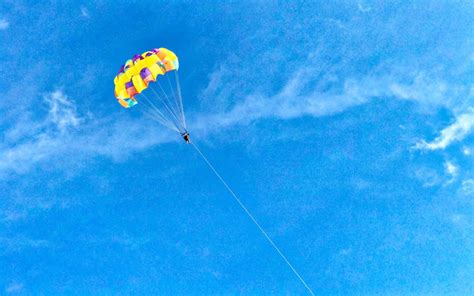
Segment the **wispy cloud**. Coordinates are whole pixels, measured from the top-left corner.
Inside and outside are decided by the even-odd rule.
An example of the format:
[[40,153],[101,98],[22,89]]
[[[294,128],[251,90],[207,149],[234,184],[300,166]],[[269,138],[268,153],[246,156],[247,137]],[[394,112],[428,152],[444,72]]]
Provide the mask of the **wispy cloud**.
[[13,294],[20,293],[23,291],[24,287],[25,286],[21,283],[17,282],[10,282],[5,289],[5,293],[9,294]]
[[466,232],[468,232],[467,230],[471,228],[471,222],[472,224],[470,217],[463,214],[452,214],[450,218],[452,224],[462,230],[466,230]]
[[90,16],[88,9],[84,6],[81,6],[80,10],[81,14],[82,17],[89,18]]
[[0,19],[0,30],[5,30],[9,27],[10,23],[5,19]]
[[[231,108],[223,107],[218,107],[214,114],[198,114],[194,118],[194,127],[199,131],[220,128],[227,128],[236,125],[245,125],[255,121],[270,118],[274,118],[287,120],[303,116],[312,116],[317,117],[335,114],[343,111],[351,107],[366,103],[374,94],[368,86],[374,82],[369,80],[359,81],[348,78],[332,89],[321,90],[320,85],[315,84],[314,78],[321,74],[321,69],[310,66],[297,70],[275,95],[267,95],[260,93],[251,93],[236,102]],[[224,90],[236,89],[235,85],[223,82],[225,73],[232,73],[222,68],[211,74],[209,84],[205,91],[206,96],[215,98],[214,102],[219,106],[224,102],[236,101],[229,97],[233,94]],[[216,87],[216,81],[222,81],[224,85]]]
[[364,4],[365,3],[358,2],[357,5],[358,5],[358,9],[362,12],[367,12],[371,11],[372,8]]
[[472,198],[474,195],[474,179],[467,179],[462,182],[461,190],[461,194],[468,196]]
[[342,249],[339,251],[339,255],[343,256],[347,256],[351,254],[353,250],[351,250],[353,249],[349,247],[349,248]]
[[433,142],[422,141],[416,144],[416,148],[420,149],[433,150],[444,149],[448,146],[454,142],[460,141],[470,134],[474,129],[474,108],[469,108],[467,112],[462,114],[457,117],[455,122],[441,131],[439,136],[432,141]]
[[446,161],[445,163],[445,167],[447,174],[454,177],[457,176],[459,168],[454,164],[450,161]]
[[13,252],[17,252],[27,248],[43,248],[51,246],[51,244],[49,241],[40,239],[34,239],[23,236],[17,236],[13,237],[0,237],[0,255],[1,255]]
[[472,149],[470,147],[464,146],[462,149],[463,154],[467,156],[471,155],[472,151]]
[[3,222],[7,223],[9,222],[13,222],[26,218],[27,214],[25,212],[16,210],[5,210],[0,212],[1,219],[0,220]]
[[70,158],[67,162],[70,166],[74,161],[79,162],[85,157],[107,156],[117,160],[126,159],[132,150],[145,149],[156,144],[174,139],[153,124],[143,124],[143,121],[122,119],[118,119],[111,117],[97,119],[90,116],[85,116],[78,113],[75,101],[67,96],[64,92],[57,90],[44,96],[43,102],[48,108],[47,114],[42,118],[32,119],[28,118],[10,127],[6,132],[10,140],[0,145],[0,175],[7,176],[12,172],[21,173],[27,172],[41,162],[56,160],[55,166],[63,162],[65,158]]
[[[214,97],[214,108],[201,113],[192,113],[190,119],[191,131],[203,137],[232,127],[250,124],[255,121],[274,118],[284,120],[307,116],[319,117],[340,113],[352,107],[361,105],[380,97],[414,101],[424,106],[447,106],[444,98],[452,93],[452,86],[440,79],[427,79],[427,74],[413,73],[397,70],[391,73],[384,70],[384,74],[377,75],[378,72],[364,77],[340,77],[326,67],[318,67],[320,60],[314,55],[310,55],[308,65],[299,69],[273,94],[257,91],[249,93],[241,98],[234,97],[233,90],[240,88],[230,78],[234,73],[223,65],[209,76],[209,83],[203,92],[204,97]],[[41,119],[32,120],[28,118],[15,124],[5,132],[15,142],[0,146],[0,172],[26,172],[40,162],[55,159],[59,156],[74,155],[74,160],[85,157],[108,156],[116,160],[122,159],[132,151],[144,149],[156,144],[173,141],[174,137],[153,125],[143,124],[143,120],[128,120],[128,116],[96,118],[86,112],[79,113],[75,101],[60,90],[56,90],[44,96],[44,103],[48,108],[47,115]],[[472,131],[474,123],[474,109],[470,108],[468,112],[460,115],[455,123],[441,132],[441,136],[430,143],[419,143],[417,147],[428,149],[441,149],[456,140],[460,140]],[[412,77],[412,83],[403,83],[405,77]]]
[[[342,76],[336,71],[324,67],[319,67],[319,61],[313,53],[307,62],[307,66],[300,68],[285,82],[276,94],[270,95],[258,91],[248,94],[240,99],[234,99],[232,90],[238,89],[235,83],[225,77],[233,73],[222,66],[209,76],[209,83],[203,93],[204,97],[213,98],[214,107],[213,114],[199,115],[193,116],[195,129],[202,130],[227,128],[236,125],[246,125],[255,121],[270,118],[286,120],[304,116],[311,116],[316,117],[327,116],[343,112],[350,108],[368,103],[374,99],[392,99],[413,101],[424,110],[444,107],[454,111],[461,105],[457,98],[466,90],[456,85],[451,85],[435,74],[414,71],[408,67],[395,67],[390,64],[385,66],[371,74],[362,77]],[[473,122],[473,113],[471,108],[467,114],[459,116],[459,122],[446,132],[454,134],[445,136],[458,138],[463,137],[471,130]],[[225,102],[235,102],[232,106],[225,105]]]
[[95,244],[99,245],[108,244],[114,244],[130,250],[134,250],[138,249],[152,241],[152,238],[141,236],[142,237],[132,236],[125,232],[121,232],[123,233],[118,233],[107,235],[95,236],[97,235],[89,235],[81,238],[81,240],[87,241],[88,244]]
[[77,127],[80,123],[83,120],[78,116],[75,103],[70,100],[61,90],[57,90],[45,96],[46,103],[47,101],[49,105],[49,116],[46,120],[56,125],[59,131],[63,132],[70,127]]
[[66,209],[72,206],[80,203],[75,200],[63,196],[59,197],[51,196],[46,197],[26,196],[20,192],[12,192],[9,200],[5,200],[5,205],[1,211],[0,209],[0,221],[5,223],[14,222],[25,219],[35,213],[47,211],[53,209]]
[[447,160],[444,165],[446,174],[449,176],[450,176],[450,180],[446,183],[448,184],[454,182],[459,173],[459,167],[452,162],[448,160]]
[[423,187],[430,187],[437,186],[443,183],[443,179],[437,171],[431,168],[425,167],[419,167],[414,171],[414,175],[423,185]]
[[67,135],[67,131],[78,126],[81,121],[76,112],[75,102],[71,101],[62,91],[58,90],[43,96],[44,102],[49,106],[48,113],[45,118],[37,120],[30,119],[18,123],[6,131],[14,141],[0,147],[0,172],[6,172],[11,170],[19,172],[25,171],[31,166],[50,155],[52,155],[64,146],[63,140]]

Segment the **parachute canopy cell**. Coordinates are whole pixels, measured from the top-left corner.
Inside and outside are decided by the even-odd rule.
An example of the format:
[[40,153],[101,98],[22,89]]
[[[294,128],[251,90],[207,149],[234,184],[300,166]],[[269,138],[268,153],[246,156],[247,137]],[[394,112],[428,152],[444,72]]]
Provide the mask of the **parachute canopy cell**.
[[179,66],[179,62],[177,56],[171,51],[165,48],[159,48],[144,52],[144,53],[133,56],[133,58],[126,61],[117,74],[114,79],[115,89],[114,94],[118,101],[123,107],[128,108],[134,106],[137,102],[135,96],[148,88],[149,84],[156,81],[157,77],[160,75],[165,75],[168,71],[178,70]]

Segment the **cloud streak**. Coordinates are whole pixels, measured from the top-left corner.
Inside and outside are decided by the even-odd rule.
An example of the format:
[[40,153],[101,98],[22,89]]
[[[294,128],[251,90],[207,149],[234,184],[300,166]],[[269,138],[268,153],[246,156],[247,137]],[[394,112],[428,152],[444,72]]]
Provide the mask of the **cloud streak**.
[[28,237],[22,236],[17,236],[13,237],[0,237],[0,255],[3,255],[14,252],[17,252],[27,248],[34,248],[32,249],[50,247],[51,245],[50,241],[39,239],[33,239]]
[[[232,75],[231,71],[221,67],[209,76],[209,83],[203,93],[204,97],[213,98],[215,112],[210,114],[194,114],[194,127],[199,131],[212,132],[212,130],[227,128],[237,125],[246,125],[258,120],[271,118],[285,120],[306,116],[318,117],[327,116],[343,112],[350,108],[368,103],[374,99],[395,99],[415,102],[423,110],[431,110],[443,107],[456,112],[463,110],[459,102],[466,90],[458,85],[448,83],[435,73],[428,73],[421,71],[414,71],[409,68],[387,64],[368,75],[360,77],[344,76],[334,70],[325,67],[319,68],[309,60],[306,67],[298,70],[290,77],[275,95],[266,95],[259,92],[251,93],[236,101],[228,90],[238,89],[236,84],[224,76]],[[472,128],[474,115],[471,108],[466,114],[460,116],[455,124],[442,133],[442,138],[436,140],[430,147],[448,144],[454,140],[460,140],[470,132]],[[231,106],[225,106],[229,102],[236,102]],[[217,82],[223,84],[218,87]]]
[[12,294],[21,293],[23,291],[24,287],[25,286],[21,283],[17,282],[12,282],[6,287],[5,292],[8,294]]
[[8,28],[10,24],[6,19],[0,19],[0,30],[4,30],[8,29]]
[[131,120],[126,115],[122,120],[109,117],[97,119],[90,116],[84,116],[78,113],[75,102],[60,90],[56,90],[44,96],[44,103],[49,108],[45,117],[37,119],[26,119],[17,123],[6,132],[9,141],[0,146],[0,177],[7,177],[12,173],[25,173],[37,165],[46,162],[50,163],[55,159],[55,165],[61,164],[61,159],[69,158],[69,165],[79,162],[85,158],[104,156],[117,160],[126,159],[132,151],[144,149],[157,144],[171,141],[168,133],[156,129],[156,124],[144,124],[145,120]]
[[[382,75],[374,74],[360,78],[344,77],[328,74],[321,78],[322,68],[318,68],[310,63],[307,67],[297,70],[283,85],[279,91],[272,95],[259,92],[249,93],[240,100],[233,97],[231,92],[221,90],[237,88],[227,77],[233,72],[222,67],[210,75],[209,85],[204,90],[205,97],[215,97],[215,108],[201,113],[192,113],[189,122],[192,132],[202,137],[233,127],[247,125],[259,120],[272,119],[287,120],[305,116],[321,117],[340,113],[350,108],[367,103],[375,98],[385,97],[415,101],[421,106],[446,106],[446,101],[442,99],[452,93],[452,86],[441,80],[426,79],[426,74],[400,72],[396,71]],[[59,89],[43,96],[48,109],[47,115],[42,120],[26,120],[18,123],[5,133],[15,140],[13,145],[0,145],[0,172],[6,173],[10,172],[23,173],[41,162],[50,161],[58,156],[73,155],[75,159],[105,156],[117,160],[123,159],[132,152],[177,139],[153,124],[144,124],[142,120],[131,120],[127,116],[115,117],[95,118],[91,115],[79,114],[75,102]],[[453,124],[442,131],[440,136],[430,143],[423,142],[416,144],[419,149],[443,149],[454,141],[460,141],[472,131],[474,124],[474,109],[470,108],[468,112],[461,114]],[[402,78],[413,76],[412,83],[402,82]]]
[[315,90],[309,92],[305,92],[305,88],[307,88],[311,82],[308,78],[304,78],[306,70],[301,70],[296,74],[294,78],[290,79],[278,93],[272,96],[267,96],[259,94],[250,94],[241,101],[236,103],[229,111],[213,114],[196,116],[194,125],[197,129],[206,131],[231,127],[235,125],[245,125],[254,121],[272,118],[287,120],[303,116],[312,116],[316,117],[336,114],[354,106],[360,105],[368,101],[370,95],[359,88],[357,84],[350,80],[345,81],[341,91],[334,93]]
[[89,12],[87,8],[83,6],[81,6],[80,11],[82,17],[89,18],[90,16]]
[[461,141],[470,134],[471,134],[474,129],[474,108],[469,108],[467,112],[462,114],[457,117],[454,123],[443,129],[440,133],[440,135],[430,142],[424,141],[424,140],[416,144],[416,148],[420,149],[429,150],[442,150],[444,149],[453,143]]
[[49,114],[47,120],[48,121],[56,125],[59,130],[63,132],[70,127],[77,127],[81,123],[82,119],[78,116],[75,103],[70,100],[61,90],[57,90],[49,94],[44,98],[49,105]]

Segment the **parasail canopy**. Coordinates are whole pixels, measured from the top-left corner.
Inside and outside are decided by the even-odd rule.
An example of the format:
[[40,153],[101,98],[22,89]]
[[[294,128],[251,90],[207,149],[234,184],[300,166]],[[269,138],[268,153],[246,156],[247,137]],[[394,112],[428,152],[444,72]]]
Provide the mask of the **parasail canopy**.
[[159,48],[147,51],[141,54],[134,55],[132,59],[127,60],[121,67],[114,79],[115,88],[114,94],[119,103],[125,108],[130,108],[140,103],[143,105],[141,111],[154,120],[171,129],[179,132],[182,134],[187,133],[178,75],[179,63],[177,56],[171,51],[165,48]]

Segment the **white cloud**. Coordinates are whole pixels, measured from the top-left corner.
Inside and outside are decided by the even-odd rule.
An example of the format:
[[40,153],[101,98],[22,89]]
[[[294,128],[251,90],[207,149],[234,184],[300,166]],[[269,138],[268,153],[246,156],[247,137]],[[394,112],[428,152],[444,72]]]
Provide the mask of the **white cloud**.
[[83,6],[81,6],[80,10],[82,18],[83,17],[88,18],[90,17],[89,12],[87,8]]
[[[461,105],[456,100],[447,98],[459,96],[466,89],[448,84],[434,74],[430,75],[424,72],[412,73],[404,68],[394,70],[380,75],[376,73],[361,78],[341,77],[336,74],[331,74],[326,67],[319,68],[308,61],[308,65],[295,72],[275,95],[266,95],[259,92],[250,93],[236,102],[232,92],[225,91],[237,89],[234,82],[225,78],[226,75],[232,75],[231,71],[222,66],[209,76],[210,81],[203,94],[208,98],[214,98],[213,102],[216,106],[211,114],[193,116],[195,130],[213,130],[226,128],[236,125],[246,125],[261,119],[274,118],[286,120],[303,116],[321,117],[343,112],[350,108],[364,104],[375,98],[381,98],[391,97],[396,99],[413,101],[424,110],[433,109],[444,107],[454,111]],[[467,114],[459,116],[459,122],[443,134],[451,131],[454,135],[447,135],[443,143],[463,137],[472,129],[474,114],[471,109]],[[233,106],[226,106],[223,102],[235,102]],[[312,59],[319,63],[319,59],[313,55]],[[322,80],[320,75],[326,75]],[[434,147],[432,143],[427,146]]]
[[474,196],[474,179],[467,179],[462,182],[461,191],[462,194],[466,196],[470,196],[470,197]]
[[456,121],[452,124],[441,131],[439,136],[431,142],[422,141],[416,144],[416,148],[420,149],[433,150],[444,149],[448,146],[454,142],[460,141],[470,134],[474,129],[474,108],[469,108],[467,112],[457,116]]
[[44,96],[44,100],[48,105],[48,114],[44,119],[38,120],[27,120],[16,125],[6,133],[15,140],[12,144],[5,147],[0,146],[0,172],[13,170],[19,172],[25,172],[31,166],[65,148],[65,139],[71,128],[76,128],[83,120],[77,115],[75,103],[71,100],[61,91],[58,90]]
[[459,168],[450,161],[446,161],[445,163],[445,167],[447,174],[448,174],[454,177],[458,175]]
[[461,230],[463,230],[467,232],[471,229],[471,221],[470,216],[467,216],[463,214],[457,213],[450,215],[450,220],[453,225],[457,227]]
[[446,183],[448,184],[452,183],[455,180],[459,173],[459,167],[457,166],[452,162],[448,160],[444,162],[444,165],[446,174],[449,176],[450,176],[450,180]]
[[17,282],[12,282],[6,287],[5,291],[7,294],[11,294],[20,293],[23,291],[24,287],[25,286],[21,283]]
[[371,11],[372,8],[360,2],[358,2],[357,5],[358,5],[358,9],[362,12],[367,12]]
[[450,160],[445,160],[443,164],[444,171],[429,167],[423,166],[418,167],[414,170],[414,174],[415,178],[419,180],[423,184],[423,188],[424,187],[447,186],[453,183],[460,175],[460,168],[457,164]]
[[11,222],[13,222],[26,218],[27,214],[23,211],[11,210],[0,211],[0,216],[2,217],[0,220],[1,221],[6,223]]
[[349,248],[342,249],[339,251],[339,255],[346,256],[351,254],[353,250],[351,250],[353,249],[349,247]]
[[49,106],[49,115],[48,120],[55,124],[60,131],[63,132],[70,127],[76,127],[80,124],[81,120],[78,116],[75,103],[68,98],[61,90],[57,90],[49,94],[45,98],[46,102],[48,102]]
[[[239,89],[238,81],[231,79],[233,72],[222,66],[210,75],[208,87],[202,93],[207,98],[216,97],[205,113],[190,114],[189,123],[192,132],[201,137],[238,125],[246,125],[259,120],[273,118],[286,120],[303,116],[319,117],[340,113],[352,107],[364,104],[376,97],[392,96],[400,99],[416,101],[428,105],[446,104],[449,86],[444,82],[426,78],[426,74],[413,74],[412,84],[400,83],[400,77],[410,76],[405,73],[366,76],[358,79],[340,77],[323,66],[316,66],[309,62],[307,66],[299,69],[282,86],[274,95],[256,91],[246,95],[240,101],[234,94],[234,90]],[[12,171],[21,173],[26,172],[40,162],[53,159],[59,155],[74,155],[74,159],[101,155],[111,157],[116,160],[122,159],[132,151],[144,149],[160,143],[172,141],[177,139],[154,125],[144,124],[142,120],[127,120],[126,116],[95,119],[81,115],[76,107],[75,102],[59,89],[44,96],[44,101],[49,107],[47,116],[41,120],[21,119],[12,127],[6,131],[7,139],[15,139],[13,145],[0,145],[0,173]],[[454,140],[460,140],[472,130],[474,119],[474,112],[472,107],[469,112],[462,114],[454,124],[441,132],[441,136],[432,143],[417,144],[429,149],[444,147]],[[309,59],[319,65],[320,61],[315,54]]]
[[5,30],[9,27],[10,23],[5,19],[0,19],[0,30]]
[[[236,79],[237,75],[245,76],[241,68],[237,72],[234,61],[221,63],[218,69],[209,75],[209,83],[201,95],[206,101],[211,112],[205,115],[193,114],[196,122],[193,129],[202,130],[213,130],[226,128],[235,125],[245,125],[266,118],[289,119],[305,116],[319,117],[341,113],[352,107],[362,105],[376,98],[414,101],[421,112],[430,113],[440,108],[447,108],[455,114],[460,114],[469,107],[470,88],[464,85],[446,81],[444,72],[439,69],[421,70],[411,64],[388,61],[382,63],[369,74],[361,76],[347,74],[346,68],[350,65],[352,57],[343,53],[340,57],[341,61],[337,62],[327,58],[332,56],[323,49],[312,51],[305,62],[301,63],[301,67],[294,69],[277,93],[262,91],[258,85],[249,85],[245,79]],[[255,89],[251,92],[243,94],[238,91],[242,89]],[[254,81],[257,77],[249,80]]]
[[463,154],[467,156],[471,155],[472,151],[472,149],[470,147],[464,146],[462,150]]
[[[300,70],[290,79],[284,85],[279,92],[272,96],[267,96],[260,94],[250,94],[237,103],[228,111],[215,113],[211,115],[208,114],[195,116],[194,128],[200,131],[205,131],[226,128],[236,125],[245,125],[254,121],[268,118],[289,119],[296,118],[302,116],[313,116],[317,117],[335,114],[343,111],[351,107],[363,104],[369,100],[372,94],[368,87],[363,87],[356,81],[349,79],[344,82],[341,90],[337,92],[329,92],[317,90],[312,90],[308,92],[307,88],[311,89],[312,77],[309,73],[314,69],[306,68]],[[211,81],[206,91],[213,89],[214,79],[217,75],[211,75]],[[217,101],[228,101],[228,98],[224,99],[217,95]],[[371,84],[371,81],[366,81],[365,84]],[[221,68],[218,72],[222,72]]]
[[8,200],[0,211],[0,221],[7,223],[27,219],[30,215],[39,212],[47,211],[53,209],[57,210],[70,208],[71,206],[78,205],[78,201],[71,198],[63,196],[59,197],[53,196],[38,196],[24,195],[19,191],[12,190]]
[[423,72],[417,73],[411,73],[407,70],[408,77],[413,76],[412,81],[406,82],[396,81],[399,79],[390,75],[386,76],[384,80],[388,89],[387,95],[393,96],[399,99],[416,101],[423,106],[427,106],[430,108],[441,106],[449,106],[451,103],[448,98],[449,85],[445,82]]
[[443,183],[443,178],[439,175],[437,171],[433,169],[425,167],[421,167],[416,169],[414,173],[416,178],[423,183],[423,187],[430,187],[437,186]]
[[0,254],[4,254],[13,252],[17,252],[27,248],[32,248],[34,249],[39,248],[43,248],[51,246],[51,244],[49,241],[40,239],[34,239],[23,236],[17,236],[15,237],[0,237]]
[[57,90],[44,96],[44,102],[49,108],[46,116],[37,120],[29,119],[16,124],[6,132],[10,137],[10,142],[0,143],[0,177],[9,176],[10,172],[25,173],[38,164],[46,161],[50,163],[54,160],[54,166],[63,163],[67,166],[72,167],[79,164],[84,157],[108,156],[115,160],[122,160],[127,158],[132,151],[145,149],[156,144],[175,140],[169,133],[157,128],[157,124],[153,122],[149,123],[145,119],[139,120],[129,120],[126,115],[120,119],[109,117],[97,119],[81,116],[78,112],[74,101],[66,96],[62,91]]

